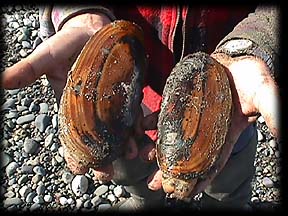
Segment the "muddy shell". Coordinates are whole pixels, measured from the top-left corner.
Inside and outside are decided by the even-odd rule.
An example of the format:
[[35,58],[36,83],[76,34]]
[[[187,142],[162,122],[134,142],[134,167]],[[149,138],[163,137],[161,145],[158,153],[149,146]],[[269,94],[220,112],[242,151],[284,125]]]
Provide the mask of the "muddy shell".
[[164,88],[163,97],[158,123],[159,138],[156,147],[156,155],[159,166],[163,173],[162,180],[162,184],[165,191],[170,197],[174,197],[178,199],[184,199],[189,198],[191,192],[199,177],[203,177],[215,163],[224,145],[227,132],[230,125],[232,109],[232,99],[229,81],[226,72],[226,68],[209,55],[202,52],[198,52],[187,56],[175,66],[167,80]]
[[126,142],[138,112],[143,95],[142,91],[144,75],[146,67],[143,32],[138,25],[127,21],[121,20],[109,24],[105,26],[91,37],[84,47],[68,75],[67,82],[62,95],[59,110],[59,138],[65,150],[79,166],[95,168],[102,166],[111,162],[121,155],[123,152],[122,144]]

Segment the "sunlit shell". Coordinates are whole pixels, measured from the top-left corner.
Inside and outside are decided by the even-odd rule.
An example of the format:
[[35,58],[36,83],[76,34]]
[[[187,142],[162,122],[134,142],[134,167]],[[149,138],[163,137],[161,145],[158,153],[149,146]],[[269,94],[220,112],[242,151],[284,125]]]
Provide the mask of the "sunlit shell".
[[163,179],[162,184],[165,191],[173,197],[183,199],[189,196],[198,178],[204,175],[213,165],[217,159],[225,142],[225,139],[230,123],[232,108],[232,99],[228,77],[223,66],[207,54],[199,52],[187,56],[175,66],[167,80],[164,90],[160,114],[158,123],[159,139],[157,145],[157,158],[160,168],[163,172]]
[[99,31],[92,36],[83,49],[72,69],[72,71],[68,76],[67,82],[61,99],[59,111],[59,138],[65,149],[79,166],[86,167],[98,167],[111,162],[123,153],[123,146],[132,130],[132,126],[139,111],[141,101],[143,96],[142,91],[144,75],[146,64],[143,35],[142,31],[136,24],[126,21],[121,20],[112,23],[105,26]]

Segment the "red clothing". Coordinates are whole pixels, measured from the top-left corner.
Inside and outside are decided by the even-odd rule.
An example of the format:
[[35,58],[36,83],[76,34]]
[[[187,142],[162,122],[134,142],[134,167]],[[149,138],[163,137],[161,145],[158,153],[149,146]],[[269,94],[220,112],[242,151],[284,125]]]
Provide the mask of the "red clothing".
[[[212,53],[219,42],[232,30],[234,26],[256,8],[249,8],[217,7],[186,7],[172,6],[136,7],[128,5],[124,8],[118,7],[113,10],[116,19],[122,19],[129,20],[136,23],[141,26],[144,32],[145,41],[149,64],[147,74],[146,82],[147,86],[144,89],[144,96],[143,103],[153,112],[160,109],[162,92],[167,78],[175,64],[179,61],[180,58],[190,53],[198,51],[203,51],[207,53]],[[155,141],[157,137],[157,131],[151,131],[146,133]]]

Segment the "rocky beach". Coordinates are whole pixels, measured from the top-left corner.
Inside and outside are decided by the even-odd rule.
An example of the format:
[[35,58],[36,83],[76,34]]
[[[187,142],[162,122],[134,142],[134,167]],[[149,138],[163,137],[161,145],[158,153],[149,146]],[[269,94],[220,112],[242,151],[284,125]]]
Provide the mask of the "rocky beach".
[[[21,89],[7,90],[2,89],[1,114],[1,183],[1,194],[2,200],[0,209],[10,211],[32,211],[36,210],[47,211],[103,211],[130,196],[121,185],[117,185],[112,182],[104,184],[93,180],[93,173],[89,171],[84,175],[73,175],[68,169],[63,157],[63,149],[58,138],[58,108],[53,90],[45,75],[44,75],[31,85]],[[277,142],[271,135],[261,115],[257,121],[258,142],[255,163],[256,171],[252,186],[253,194],[250,203],[252,210],[265,210],[272,211],[281,206],[281,156]],[[1,8],[1,34],[2,62],[1,71],[28,56],[39,43],[39,28],[38,11],[35,6],[27,5],[10,5]]]

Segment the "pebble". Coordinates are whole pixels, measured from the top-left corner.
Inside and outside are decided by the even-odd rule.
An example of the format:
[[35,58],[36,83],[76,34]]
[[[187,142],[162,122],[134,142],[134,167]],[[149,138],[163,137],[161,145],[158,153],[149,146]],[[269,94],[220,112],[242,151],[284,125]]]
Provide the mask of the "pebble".
[[55,142],[55,143],[52,144],[50,148],[51,153],[52,152],[54,152],[58,151],[59,145],[59,144]]
[[37,174],[33,176],[31,181],[35,184],[37,184],[40,180],[41,182],[42,176],[42,175]]
[[16,95],[19,93],[20,89],[11,89],[13,90],[8,90],[8,91],[11,96]]
[[25,98],[21,99],[21,105],[27,107],[29,107],[33,99],[28,97],[23,97]]
[[9,27],[15,29],[17,29],[21,26],[17,23],[19,22],[10,22],[9,25]]
[[72,181],[74,176],[73,175],[73,174],[67,171],[65,171],[64,173],[63,171],[62,178],[62,179],[64,183],[68,184]]
[[5,118],[8,119],[14,119],[18,118],[18,112],[17,112],[14,110],[10,110],[8,114],[5,115]]
[[67,204],[69,205],[73,205],[75,203],[74,199],[70,197],[70,198],[67,199]]
[[263,185],[268,188],[273,187],[273,185],[274,185],[272,180],[270,178],[266,177],[264,177],[262,181]]
[[27,175],[23,174],[25,175],[23,175],[19,178],[17,182],[18,182],[19,186],[20,185],[24,184],[29,180]]
[[84,202],[80,199],[76,199],[76,207],[75,205],[76,209],[80,209],[82,207],[83,203]]
[[25,138],[24,145],[24,151],[29,154],[33,154],[37,153],[37,152],[39,148],[39,143],[37,142],[33,139],[27,138],[26,140]]
[[35,119],[35,125],[37,129],[41,132],[44,132],[46,128],[51,122],[51,120],[49,116],[45,114],[39,114]]
[[58,148],[58,152],[61,157],[64,158],[64,150],[63,146],[61,146]]
[[85,193],[86,193],[86,192],[88,188],[88,180],[86,176],[84,175],[76,175],[72,181],[71,184],[72,189],[73,193],[77,196],[79,196]]
[[34,50],[41,42],[42,44],[42,39],[40,37],[36,37],[36,38],[33,42],[32,49]]
[[257,120],[258,120],[259,123],[264,124],[265,122],[264,117],[263,116],[259,116]]
[[83,207],[86,208],[91,208],[92,204],[91,205],[91,200],[87,200],[83,203]]
[[110,193],[107,195],[107,199],[112,203],[113,203],[117,200],[115,196],[113,195],[115,194]]
[[33,101],[32,101],[28,109],[30,112],[36,112],[40,110],[40,108],[38,104],[37,104]]
[[102,201],[102,198],[98,196],[96,196],[92,198],[91,201],[92,206],[95,207],[99,205]]
[[39,195],[44,195],[46,187],[45,189],[45,186],[42,184],[44,183],[40,184],[39,184],[36,189],[36,193]]
[[41,166],[36,166],[33,168],[33,172],[36,174],[38,174],[42,176],[45,176],[46,172],[44,168]]
[[68,204],[67,199],[67,198],[62,196],[62,197],[59,198],[59,201],[62,206],[63,204],[63,206]]
[[11,156],[5,152],[1,152],[0,158],[1,160],[1,164],[0,162],[1,169],[7,166],[12,160]]
[[33,202],[35,203],[42,204],[44,203],[44,200],[42,196],[38,195],[37,195],[33,198]]
[[5,196],[3,197],[10,198],[11,198],[15,196],[15,193],[13,191],[9,191],[3,195]]
[[52,127],[55,129],[59,128],[58,127],[58,115],[56,114],[55,113],[52,117]]
[[269,142],[269,146],[273,148],[276,148],[277,147],[277,143],[276,143],[275,139],[271,139]]
[[51,133],[45,138],[44,145],[46,148],[49,148],[53,142],[54,135],[55,134]]
[[123,186],[119,185],[117,186],[113,189],[113,191],[114,195],[119,198],[120,197],[124,195],[124,190]]
[[22,185],[22,189],[21,187],[19,191],[20,196],[24,198],[24,201],[27,196],[32,190],[29,186],[25,185],[23,187]]
[[52,202],[53,198],[50,194],[46,194],[45,196],[44,194],[44,201],[48,203]]
[[259,202],[259,198],[257,197],[252,197],[251,200],[252,203],[258,203]]
[[102,203],[104,204],[100,204],[98,207],[98,212],[100,212],[108,210],[110,207],[111,209],[111,204],[107,203]]
[[34,173],[33,172],[33,166],[24,164],[23,165],[21,168],[21,173],[30,174]]
[[62,163],[64,161],[63,157],[61,157],[58,153],[55,157],[55,159],[58,163]]
[[17,108],[16,106],[17,111],[21,113],[21,111],[23,115],[25,110],[26,111],[28,108],[25,106],[21,105],[17,105]]
[[[22,49],[21,49],[19,53],[22,58],[25,58],[28,54],[26,50]],[[26,38],[25,37],[25,39],[26,39]],[[23,40],[24,40],[24,39],[23,38]]]
[[16,121],[17,124],[19,125],[23,125],[23,124],[32,122],[35,118],[35,116],[32,112],[32,114],[28,114],[23,116],[18,117]]
[[33,203],[30,208],[30,212],[31,210],[32,212],[37,210],[41,208],[41,205],[38,203]]
[[16,104],[17,100],[18,99],[10,98],[6,100],[6,103],[5,101],[1,108],[2,110],[3,111],[11,109],[15,107],[15,102]]
[[40,108],[39,113],[43,113],[44,114],[48,113],[49,107],[47,103],[40,103],[39,106]]
[[263,141],[264,139],[264,137],[261,131],[257,129],[257,135],[258,141]]
[[5,199],[3,203],[4,207],[5,208],[6,208],[12,205],[21,205],[23,202],[20,198],[16,197],[12,197],[14,198],[9,198]]
[[108,186],[103,184],[104,185],[101,185],[95,189],[97,190],[94,191],[94,193],[96,196],[100,196],[108,192]]
[[6,175],[9,177],[13,175],[16,171],[19,166],[15,161],[13,161],[7,165],[6,170]]

